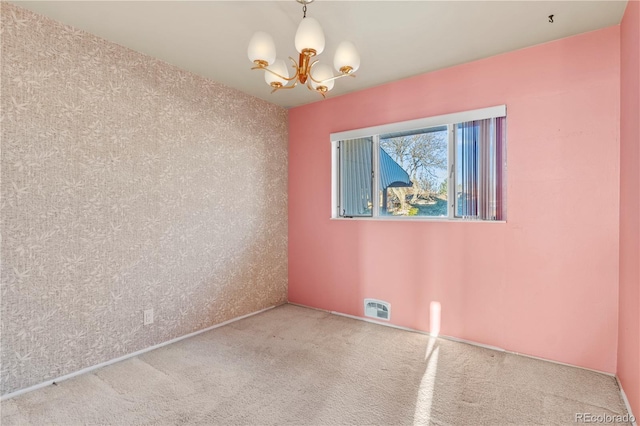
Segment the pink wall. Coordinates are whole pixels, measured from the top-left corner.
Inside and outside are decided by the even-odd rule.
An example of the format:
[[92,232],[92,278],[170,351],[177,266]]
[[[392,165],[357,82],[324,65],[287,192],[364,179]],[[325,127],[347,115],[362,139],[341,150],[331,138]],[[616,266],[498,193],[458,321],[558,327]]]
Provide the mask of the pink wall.
[[[390,301],[393,324],[429,331],[429,302],[439,301],[442,308],[440,333],[536,356],[613,373],[616,367],[618,309],[619,151],[619,26],[593,32],[416,77],[289,110],[289,300],[294,303],[363,316],[363,298],[372,297]],[[506,103],[508,110],[508,224],[475,223],[330,221],[331,159],[329,133],[490,106]],[[367,73],[366,62],[360,73]]]
[[620,183],[620,284],[618,362],[617,373],[636,416],[640,416],[640,171],[640,3],[636,1],[629,1],[621,26],[621,112]]

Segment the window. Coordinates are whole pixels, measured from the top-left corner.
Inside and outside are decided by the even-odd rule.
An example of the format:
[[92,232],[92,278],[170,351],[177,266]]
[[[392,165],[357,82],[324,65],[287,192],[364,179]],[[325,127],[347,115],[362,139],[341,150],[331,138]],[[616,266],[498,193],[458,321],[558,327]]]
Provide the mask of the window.
[[506,187],[506,106],[478,110],[332,134],[333,154],[333,189],[332,218],[436,218],[449,220],[464,219],[471,220],[502,221],[506,219],[505,191]]

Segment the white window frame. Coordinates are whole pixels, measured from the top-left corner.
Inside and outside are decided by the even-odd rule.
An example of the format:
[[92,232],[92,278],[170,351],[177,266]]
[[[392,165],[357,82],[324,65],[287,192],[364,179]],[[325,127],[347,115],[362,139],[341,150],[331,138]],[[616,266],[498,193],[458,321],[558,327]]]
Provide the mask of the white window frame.
[[447,218],[422,216],[415,217],[395,216],[380,216],[377,198],[379,182],[377,178],[373,177],[372,189],[374,196],[372,217],[360,217],[346,218],[341,216],[339,211],[340,197],[340,170],[338,147],[339,141],[368,137],[373,137],[373,153],[374,175],[377,171],[379,166],[379,135],[400,132],[419,130],[446,125],[449,133],[448,150],[449,182],[455,182],[455,133],[454,124],[499,117],[506,117],[506,104],[491,107],[400,122],[392,123],[359,129],[349,130],[330,134],[332,159],[331,198],[331,219],[340,220],[358,220],[445,221],[495,223],[505,223],[505,221],[482,221],[459,218],[455,216],[455,186],[450,183],[448,189],[448,202],[453,203],[448,206],[448,214]]

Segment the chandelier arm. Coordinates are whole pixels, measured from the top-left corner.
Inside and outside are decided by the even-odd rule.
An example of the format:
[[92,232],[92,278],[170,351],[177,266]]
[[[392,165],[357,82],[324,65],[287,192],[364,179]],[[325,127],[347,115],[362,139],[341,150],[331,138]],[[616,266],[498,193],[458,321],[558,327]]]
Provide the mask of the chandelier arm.
[[309,72],[308,74],[310,79],[314,82],[320,84],[325,83],[339,79],[343,77],[356,77],[356,75],[352,73],[340,73],[342,74],[327,79],[321,80],[316,80],[312,75],[311,73],[312,67],[320,61],[316,60],[310,64],[309,68]]
[[313,66],[319,62],[318,60],[314,60],[309,66],[308,75],[311,80],[316,83],[322,83],[322,81],[317,80],[313,78],[312,74],[312,70]]
[[295,81],[293,85],[289,86],[274,87],[270,94],[272,94],[278,90],[291,89],[297,86],[298,82],[299,81]]
[[345,77],[354,77],[355,79],[356,75],[354,74],[350,74],[342,73],[341,75],[335,76],[331,78],[320,81],[313,80],[316,82],[319,83],[324,83],[332,81]]
[[299,76],[300,72],[300,68],[297,62],[290,56],[289,55],[289,60],[291,61],[296,72],[294,78],[298,79],[296,78]]
[[288,81],[292,81],[296,79],[297,77],[297,75],[293,77],[289,78],[283,76],[271,70],[266,67],[258,66],[250,68],[253,70],[263,70],[268,72],[284,80]]
[[307,89],[313,92],[314,92],[318,93],[322,95],[322,97],[326,99],[326,97],[325,93],[322,92],[315,89],[311,87],[310,83],[309,81],[306,85]]

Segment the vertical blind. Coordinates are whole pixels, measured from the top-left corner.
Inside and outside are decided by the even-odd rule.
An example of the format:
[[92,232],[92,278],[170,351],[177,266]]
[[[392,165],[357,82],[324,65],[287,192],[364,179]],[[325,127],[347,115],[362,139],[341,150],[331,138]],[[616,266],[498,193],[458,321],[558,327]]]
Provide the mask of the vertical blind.
[[461,217],[488,220],[505,220],[504,205],[504,199],[505,191],[504,187],[505,131],[506,117],[499,117],[462,123],[457,125],[459,141],[456,145],[458,162],[458,180],[456,190],[457,216]]
[[340,179],[342,183],[341,188],[340,201],[341,216],[372,216],[372,165],[373,139],[369,137],[342,141],[339,146],[340,154]]

